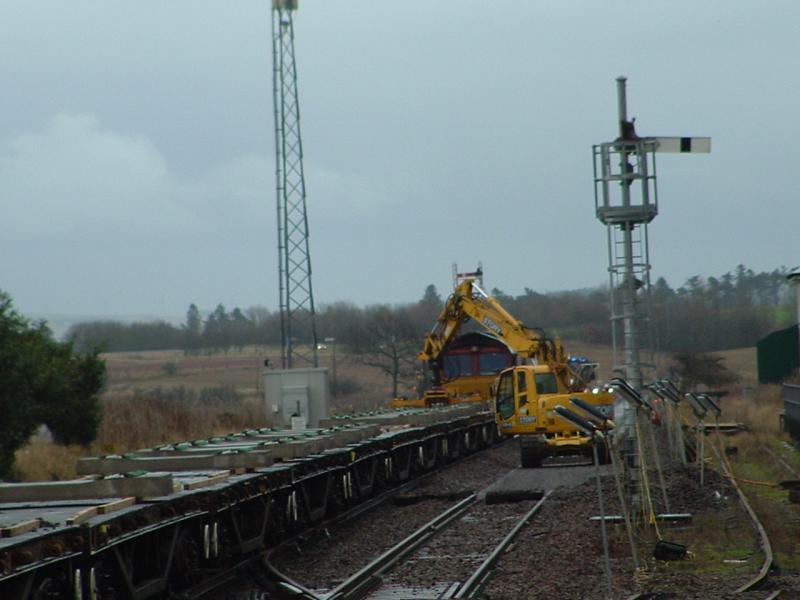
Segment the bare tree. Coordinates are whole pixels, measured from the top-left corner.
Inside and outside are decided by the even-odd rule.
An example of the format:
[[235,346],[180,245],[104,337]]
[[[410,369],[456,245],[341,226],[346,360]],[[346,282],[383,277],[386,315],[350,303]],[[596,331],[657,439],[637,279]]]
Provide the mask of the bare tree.
[[364,308],[363,317],[357,326],[351,327],[344,338],[355,360],[360,363],[380,370],[392,380],[392,396],[397,397],[401,381],[414,375],[414,360],[420,345],[420,338],[405,307],[391,307],[386,304]]
[[705,353],[682,352],[673,354],[673,359],[676,364],[672,370],[672,375],[678,378],[685,389],[690,390],[695,389],[700,383],[712,388],[737,382],[740,378],[738,374],[727,368],[723,357]]

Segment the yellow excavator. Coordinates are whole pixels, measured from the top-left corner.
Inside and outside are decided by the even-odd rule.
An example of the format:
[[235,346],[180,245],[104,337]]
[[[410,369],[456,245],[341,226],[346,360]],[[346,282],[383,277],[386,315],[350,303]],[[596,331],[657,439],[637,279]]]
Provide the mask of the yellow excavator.
[[[426,407],[468,402],[487,402],[491,396],[491,387],[499,371],[515,364],[515,352],[524,357],[528,356],[533,332],[527,330],[496,301],[483,291],[473,278],[461,280],[448,299],[434,327],[426,337],[416,359],[427,367],[426,377],[418,374],[417,398],[395,398],[390,405],[394,407]],[[482,327],[488,334],[472,332],[459,336],[462,325],[471,321]]]
[[[583,363],[571,363],[559,340],[548,339],[542,330],[528,327],[514,317],[497,301],[480,288],[474,279],[465,279],[454,289],[432,331],[427,336],[417,359],[427,362],[432,376],[432,387],[415,400],[394,400],[393,406],[428,406],[458,402],[492,400],[499,434],[509,436],[520,435],[522,467],[539,467],[543,458],[558,454],[591,453],[590,439],[554,413],[556,405],[570,406],[570,398],[579,398],[595,406],[610,417],[613,410],[613,397],[609,392],[587,391],[586,374],[594,372]],[[469,376],[453,376],[448,371],[448,348],[458,333],[461,325],[473,320],[505,345],[511,358],[498,369],[487,368]],[[501,353],[490,351],[494,357],[487,364],[497,367]]]

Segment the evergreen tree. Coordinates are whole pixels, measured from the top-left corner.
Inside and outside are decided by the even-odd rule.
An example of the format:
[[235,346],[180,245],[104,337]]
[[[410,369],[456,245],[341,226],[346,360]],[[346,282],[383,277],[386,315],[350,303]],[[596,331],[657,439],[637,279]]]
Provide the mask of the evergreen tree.
[[196,304],[192,303],[187,310],[186,318],[186,322],[183,327],[184,339],[184,351],[186,354],[195,353],[199,350],[201,344],[202,326],[202,321],[199,310]]
[[105,380],[105,366],[96,349],[84,354],[77,353],[71,342],[56,342],[43,322],[31,323],[15,311],[10,297],[0,290],[0,419],[0,478],[7,477],[12,469],[15,451],[25,444],[39,426],[46,423],[58,443],[87,445],[95,438],[101,417],[99,395]]

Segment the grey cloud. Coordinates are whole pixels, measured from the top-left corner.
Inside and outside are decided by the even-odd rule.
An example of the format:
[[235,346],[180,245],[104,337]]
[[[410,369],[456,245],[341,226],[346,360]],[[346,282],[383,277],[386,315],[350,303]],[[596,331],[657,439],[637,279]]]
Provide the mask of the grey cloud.
[[[296,36],[316,301],[396,302],[417,299],[428,282],[447,289],[452,260],[467,267],[483,259],[489,285],[517,294],[525,287],[551,291],[604,283],[606,275],[605,232],[593,215],[591,145],[616,136],[614,77],[629,75],[629,107],[642,134],[712,135],[714,151],[710,156],[671,156],[658,159],[661,212],[651,228],[653,273],[677,284],[694,273],[719,274],[743,262],[757,270],[798,262],[795,140],[800,130],[794,99],[800,91],[800,75],[795,65],[800,4],[787,0],[756,4],[747,0],[560,2],[445,0],[429,3],[301,0]],[[9,83],[0,99],[0,195],[4,232],[0,242],[0,282],[25,310],[40,312],[162,313],[179,316],[192,300],[204,307],[277,303],[269,3],[261,0],[140,3],[84,0],[30,2],[11,0],[0,5],[0,80]]]

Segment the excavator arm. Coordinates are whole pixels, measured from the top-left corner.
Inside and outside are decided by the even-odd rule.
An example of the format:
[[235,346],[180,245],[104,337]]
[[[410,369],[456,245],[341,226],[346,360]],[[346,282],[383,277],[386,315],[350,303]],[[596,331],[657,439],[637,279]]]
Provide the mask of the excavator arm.
[[431,332],[427,335],[422,349],[417,356],[419,360],[426,361],[431,365],[434,375],[434,384],[439,384],[439,360],[444,350],[457,334],[461,324],[472,320],[500,339],[514,352],[523,358],[539,364],[563,365],[567,362],[560,344],[546,339],[541,331],[529,328],[515,318],[494,299],[481,289],[473,279],[466,279],[459,284],[448,299],[438,320]]

